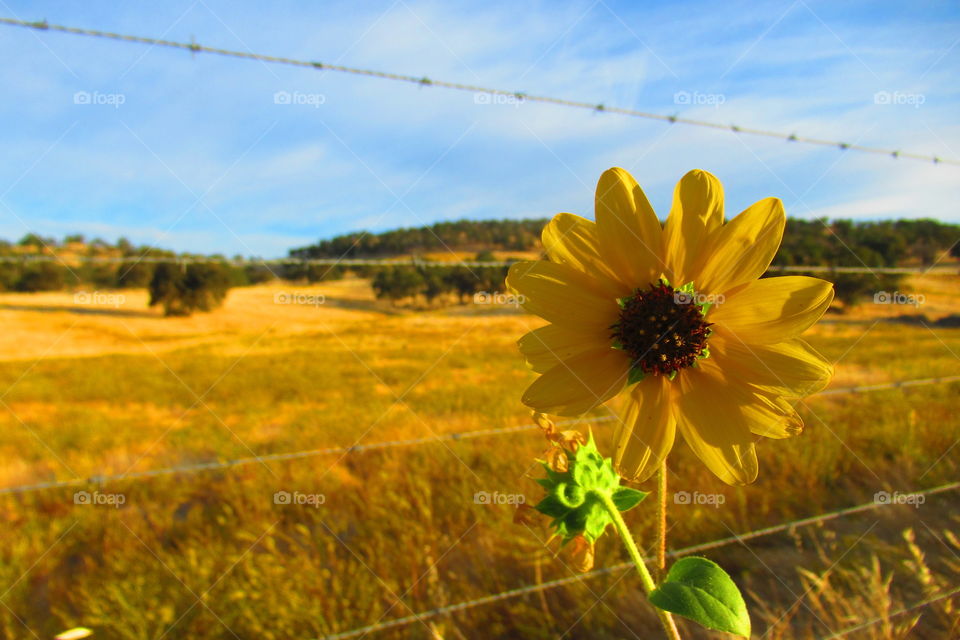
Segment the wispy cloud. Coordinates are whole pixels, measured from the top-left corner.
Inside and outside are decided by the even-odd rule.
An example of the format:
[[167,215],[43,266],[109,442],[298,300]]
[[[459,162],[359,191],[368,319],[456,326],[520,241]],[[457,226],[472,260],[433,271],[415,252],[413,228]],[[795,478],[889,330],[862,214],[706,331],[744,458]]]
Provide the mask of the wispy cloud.
[[[157,242],[178,249],[276,255],[320,237],[366,227],[382,229],[452,218],[547,216],[563,209],[591,216],[593,182],[605,167],[622,164],[636,173],[660,213],[666,213],[674,182],[690,167],[715,171],[726,182],[730,214],[767,195],[782,196],[791,214],[857,217],[937,217],[957,221],[958,169],[935,166],[531,103],[484,101],[471,94],[166,50],[5,28],[0,31],[0,82],[6,91],[1,106],[0,192],[71,126],[61,142],[12,189],[4,200],[35,230],[44,233],[124,234],[140,242]],[[154,7],[69,6],[22,1],[9,4],[20,17],[164,37],[475,83],[763,128],[960,157],[960,129],[957,125],[960,10],[944,4],[902,14],[895,4],[798,2],[768,5],[683,2],[654,8],[623,2],[584,2],[519,9],[514,3],[447,3],[400,0],[362,5],[344,2],[315,7],[183,0]],[[0,214],[0,234],[21,235],[23,225]],[[77,91],[99,97],[101,104],[75,104]],[[277,103],[277,91],[290,95],[290,103]],[[397,207],[394,195],[409,191]]]

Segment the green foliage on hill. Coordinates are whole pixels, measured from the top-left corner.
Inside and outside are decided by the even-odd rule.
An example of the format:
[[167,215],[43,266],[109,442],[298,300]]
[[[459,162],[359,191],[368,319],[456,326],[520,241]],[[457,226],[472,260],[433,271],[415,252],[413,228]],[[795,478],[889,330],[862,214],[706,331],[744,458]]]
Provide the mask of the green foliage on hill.
[[[812,220],[790,219],[775,265],[893,266],[907,262],[930,264],[952,248],[954,257],[960,257],[960,225],[944,223],[930,219],[856,222],[849,220]],[[540,250],[540,234],[548,219],[537,219],[440,222],[426,227],[400,229],[379,233],[357,232],[319,241],[315,244],[289,251],[292,258],[375,258],[404,256],[433,251],[479,251],[478,259],[490,259],[490,250],[511,251]]]
[[[342,235],[290,251],[291,262],[283,264],[230,266],[221,255],[195,256],[143,246],[137,247],[122,237],[114,245],[99,239],[88,240],[77,234],[59,240],[30,233],[15,243],[0,240],[0,291],[37,291],[84,287],[105,288],[145,288],[155,279],[159,259],[208,258],[226,277],[228,286],[244,286],[279,279],[311,283],[341,278],[347,273],[371,279],[377,296],[395,301],[421,295],[430,305],[442,300],[463,302],[474,293],[502,291],[505,268],[399,264],[395,266],[304,264],[298,260],[407,257],[429,252],[455,251],[476,253],[475,261],[495,261],[494,251],[541,251],[540,234],[548,219],[440,222],[426,227],[399,229],[376,234],[363,232]],[[790,219],[774,266],[888,267],[929,265],[960,257],[960,226],[929,219],[857,222],[849,220]],[[810,273],[834,281],[838,299],[849,305],[880,291],[895,291],[903,279],[900,275]],[[46,257],[49,262],[35,261],[35,257]],[[96,262],[97,257],[112,261]]]
[[525,251],[539,247],[540,234],[547,219],[525,219],[521,220],[486,220],[478,221],[464,220],[439,222],[426,227],[404,228],[380,233],[360,232],[337,236],[306,247],[290,250],[290,256],[298,258],[370,258],[405,255],[448,250],[475,251],[494,249],[509,251]]

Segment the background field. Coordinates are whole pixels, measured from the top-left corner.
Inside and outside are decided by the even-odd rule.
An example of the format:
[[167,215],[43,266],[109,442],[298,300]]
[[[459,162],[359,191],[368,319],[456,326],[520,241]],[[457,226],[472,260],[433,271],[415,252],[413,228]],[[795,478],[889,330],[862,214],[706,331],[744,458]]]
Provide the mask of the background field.
[[[475,504],[474,493],[485,491],[539,498],[534,461],[547,444],[537,431],[249,464],[233,468],[0,495],[0,584],[11,585],[0,597],[0,637],[48,637],[71,626],[90,626],[98,638],[311,638],[573,574],[568,556],[547,551],[545,527],[512,524],[513,506]],[[0,294],[1,487],[129,473],[186,464],[528,424],[519,393],[532,380],[513,342],[542,321],[508,306],[473,305],[414,314],[374,300],[367,281],[352,279],[314,286],[270,285],[233,289],[223,309],[189,318],[164,318],[146,307],[146,293],[133,290],[117,305],[78,304],[70,293]],[[724,505],[671,505],[670,547],[677,548],[872,500],[877,491],[909,493],[958,479],[957,383],[812,398],[802,407],[806,431],[796,439],[760,443],[760,479],[748,488],[729,488],[707,473],[681,444],[670,458],[672,490],[724,495]],[[956,588],[960,546],[950,531],[960,528],[960,495],[955,491],[931,496],[922,506],[889,506],[709,551],[746,591],[757,638],[818,638]],[[837,363],[836,387],[959,374],[960,330],[932,323],[959,311],[957,276],[912,277],[907,284],[926,298],[922,308],[866,304],[848,313],[828,315],[807,337],[814,346]],[[418,622],[370,637],[648,638],[655,624],[633,573],[615,573]],[[957,611],[947,601],[884,621],[850,637],[944,637],[957,632]],[[74,504],[77,489],[123,495],[123,507]],[[322,506],[274,504],[276,491],[325,495]],[[626,560],[612,535],[598,543],[597,567]],[[627,514],[641,543],[653,540],[650,508]],[[323,304],[277,304],[290,292],[313,296]],[[593,425],[600,442],[611,437],[612,426]],[[711,637],[692,625],[682,625],[685,637]],[[894,322],[896,316],[923,312],[924,321]]]

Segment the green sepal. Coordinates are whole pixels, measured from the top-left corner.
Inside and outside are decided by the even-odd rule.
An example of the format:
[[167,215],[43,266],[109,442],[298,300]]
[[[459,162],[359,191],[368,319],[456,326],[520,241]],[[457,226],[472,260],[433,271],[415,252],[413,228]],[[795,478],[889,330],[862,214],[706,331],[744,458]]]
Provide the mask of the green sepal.
[[726,632],[750,638],[751,624],[744,599],[736,585],[727,573],[715,563],[703,557],[686,557],[676,562],[670,569],[664,581],[648,596],[651,603],[661,609],[690,619],[710,629]]
[[620,486],[620,478],[614,469],[611,458],[604,458],[598,449],[591,432],[587,443],[578,447],[575,453],[566,452],[570,468],[562,473],[554,471],[542,461],[547,477],[537,479],[538,484],[546,490],[547,494],[534,508],[552,518],[551,526],[564,545],[580,534],[593,543],[613,521],[603,504],[602,496],[610,496],[622,511],[638,504],[646,494],[636,490]]
[[597,500],[592,500],[588,506],[584,526],[584,535],[589,540],[594,541],[602,535],[608,524],[613,523],[603,504]]
[[[678,289],[677,291],[690,294],[693,300],[696,298],[696,290],[693,281],[690,281]],[[714,306],[714,302],[705,302],[701,303],[693,302],[701,309],[699,309],[702,316],[706,316],[709,310]]]
[[541,500],[534,508],[548,516],[555,518],[561,518],[567,515],[570,509],[561,503],[561,502],[554,494],[550,493]]
[[[547,478],[543,479],[551,483],[550,487],[554,486],[555,484],[569,480],[569,471],[565,472],[557,472],[550,468],[550,467],[546,462],[540,461],[547,474]],[[568,461],[570,458],[570,454],[568,453]],[[547,485],[541,485],[543,486],[547,487]]]
[[634,507],[647,497],[648,493],[628,487],[619,487],[612,493],[612,499],[618,510],[624,512]]
[[632,366],[629,371],[627,384],[630,385],[637,383],[643,380],[646,376],[645,372],[638,366]]

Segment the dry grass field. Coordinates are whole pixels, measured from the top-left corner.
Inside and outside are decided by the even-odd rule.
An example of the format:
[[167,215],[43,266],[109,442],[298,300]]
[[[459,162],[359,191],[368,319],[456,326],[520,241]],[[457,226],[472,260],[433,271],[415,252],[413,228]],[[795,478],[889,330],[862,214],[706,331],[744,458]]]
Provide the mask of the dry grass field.
[[[48,638],[69,627],[89,626],[97,639],[314,638],[523,586],[575,575],[565,554],[555,555],[545,546],[546,526],[512,524],[513,506],[475,503],[477,491],[540,497],[533,462],[546,445],[537,430],[426,444],[256,462],[230,468],[98,482],[88,479],[183,465],[527,424],[530,419],[518,396],[532,379],[515,348],[515,339],[542,322],[510,306],[474,305],[414,313],[375,301],[364,280],[351,279],[314,286],[269,285],[231,290],[223,309],[187,318],[163,318],[140,291],[77,298],[73,293],[0,294],[0,487],[73,480],[72,486],[0,494],[0,638]],[[960,562],[960,491],[930,495],[923,504],[887,506],[710,550],[745,591],[757,638],[821,638],[876,617],[881,620],[850,638],[945,638],[958,633],[958,609],[947,600],[891,618],[896,609],[957,588]],[[671,504],[670,547],[678,548],[873,500],[878,491],[906,494],[957,480],[960,467],[958,384],[811,397],[801,409],[807,428],[797,439],[761,442],[759,481],[743,489],[723,485],[679,445],[670,459],[672,490],[723,495],[722,505]],[[960,374],[960,330],[933,322],[960,312],[960,283],[956,276],[912,277],[904,289],[926,297],[919,308],[866,303],[844,314],[829,314],[807,338],[836,364],[835,387]],[[370,634],[374,638],[648,638],[657,624],[632,573],[619,571]],[[653,510],[639,508],[626,515],[641,544],[653,540]],[[627,559],[613,535],[598,544],[598,568]],[[275,493],[320,497],[303,504],[276,504]],[[715,637],[695,626],[681,623],[684,638]],[[97,495],[105,504],[76,504],[76,491]],[[602,447],[613,431],[603,422],[592,426]],[[895,322],[896,315],[925,313],[924,321]]]

